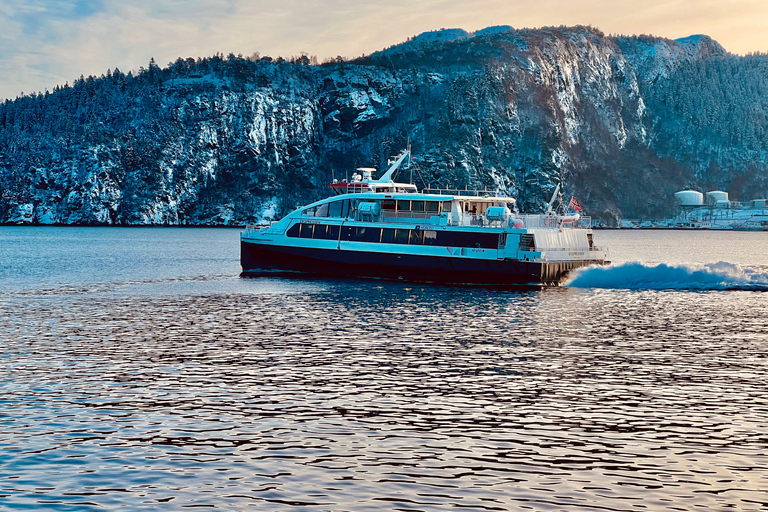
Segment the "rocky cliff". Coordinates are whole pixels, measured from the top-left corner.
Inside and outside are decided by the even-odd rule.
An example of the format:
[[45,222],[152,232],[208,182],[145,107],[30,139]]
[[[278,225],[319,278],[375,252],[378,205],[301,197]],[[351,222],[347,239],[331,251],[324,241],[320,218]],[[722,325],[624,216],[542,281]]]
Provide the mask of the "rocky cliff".
[[327,183],[361,166],[385,167],[387,159],[411,142],[414,168],[402,178],[433,187],[499,188],[518,198],[522,210],[537,211],[558,182],[584,205],[588,214],[609,225],[620,217],[661,217],[674,207],[673,192],[690,187],[726,189],[736,199],[764,196],[768,187],[768,56],[733,57],[705,35],[674,41],[651,37],[608,37],[589,27],[518,30],[494,27],[474,33],[453,30],[429,33],[355,61],[314,65],[304,56],[290,61],[217,56],[204,59],[180,59],[162,69],[151,61],[148,68],[127,75],[117,70],[0,105],[0,222],[54,224],[240,225],[278,217],[295,207],[328,195]]

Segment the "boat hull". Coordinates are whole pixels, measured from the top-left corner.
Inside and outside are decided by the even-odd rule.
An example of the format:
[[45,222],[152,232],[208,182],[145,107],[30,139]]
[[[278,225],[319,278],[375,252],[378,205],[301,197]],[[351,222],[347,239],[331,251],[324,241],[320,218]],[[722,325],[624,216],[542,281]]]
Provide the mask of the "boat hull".
[[599,260],[587,260],[552,262],[541,262],[500,259],[484,259],[371,252],[265,245],[241,240],[241,265],[245,276],[262,274],[277,271],[289,271],[325,275],[458,284],[531,285],[556,284],[562,281],[571,270],[606,262]]

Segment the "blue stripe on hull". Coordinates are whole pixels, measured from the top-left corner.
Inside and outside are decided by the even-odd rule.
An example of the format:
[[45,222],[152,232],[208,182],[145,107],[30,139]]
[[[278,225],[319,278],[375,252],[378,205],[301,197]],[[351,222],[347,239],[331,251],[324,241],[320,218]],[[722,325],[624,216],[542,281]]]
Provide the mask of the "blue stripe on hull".
[[316,274],[391,279],[424,282],[494,284],[529,284],[556,283],[562,280],[569,270],[601,262],[595,261],[548,262],[531,262],[398,254],[277,246],[266,246],[241,241],[241,264],[244,274],[258,274],[266,270],[298,271]]

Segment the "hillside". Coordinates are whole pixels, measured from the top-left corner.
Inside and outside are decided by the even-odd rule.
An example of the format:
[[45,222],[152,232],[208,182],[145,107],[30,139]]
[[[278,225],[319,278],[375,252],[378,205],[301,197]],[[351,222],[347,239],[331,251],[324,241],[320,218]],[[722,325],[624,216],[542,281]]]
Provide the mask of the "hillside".
[[581,200],[588,214],[608,225],[620,217],[647,218],[664,216],[674,208],[673,192],[685,188],[727,189],[735,200],[764,196],[768,190],[768,55],[733,56],[705,35],[674,41],[652,37],[608,37],[590,27],[517,30],[507,27],[492,27],[472,34],[459,29],[428,33],[355,61],[312,65],[310,59],[246,59],[232,55],[178,60],[162,69],[153,62],[135,74],[112,70],[99,77],[84,77],[53,91],[0,103],[0,223],[170,225],[242,224],[277,217],[297,206],[328,195],[327,183],[361,166],[385,167],[387,158],[412,143],[415,183],[442,187],[501,188],[518,198],[522,210],[538,210],[558,183]]

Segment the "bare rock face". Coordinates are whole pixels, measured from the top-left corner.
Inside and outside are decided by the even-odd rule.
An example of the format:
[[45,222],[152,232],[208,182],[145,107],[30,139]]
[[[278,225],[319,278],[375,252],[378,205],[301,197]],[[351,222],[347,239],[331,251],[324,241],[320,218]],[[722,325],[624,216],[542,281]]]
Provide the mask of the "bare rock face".
[[361,166],[385,167],[388,158],[411,143],[414,166],[399,179],[413,179],[418,185],[501,189],[516,197],[524,211],[540,209],[557,183],[577,197],[596,221],[611,225],[620,217],[661,217],[673,208],[675,191],[690,187],[727,189],[736,200],[766,195],[768,184],[768,82],[768,56],[733,57],[705,35],[674,41],[650,37],[608,37],[589,27],[518,30],[504,26],[471,33],[456,29],[431,32],[356,61],[311,65],[306,56],[291,62],[266,58],[254,61],[233,56],[179,60],[162,69],[153,64],[135,76],[114,70],[103,76],[82,78],[70,86],[0,104],[0,222],[13,224],[234,225],[278,218],[295,207],[328,195],[327,183]]

